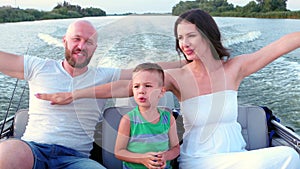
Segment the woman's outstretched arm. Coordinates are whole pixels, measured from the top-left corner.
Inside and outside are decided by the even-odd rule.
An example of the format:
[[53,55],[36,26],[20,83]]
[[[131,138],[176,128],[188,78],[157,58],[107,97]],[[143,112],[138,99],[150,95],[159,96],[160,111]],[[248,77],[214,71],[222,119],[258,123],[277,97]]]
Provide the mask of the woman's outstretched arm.
[[72,92],[64,92],[48,94],[43,93],[39,93],[35,94],[36,97],[40,99],[50,101],[51,104],[55,104],[62,105],[71,103],[74,100],[84,98],[116,98],[129,97],[134,95],[132,93],[131,80],[120,80],[114,82],[108,83],[101,85],[91,87],[82,89],[79,89]]
[[250,54],[241,55],[235,58],[239,63],[240,61],[240,74],[243,78],[261,69],[276,59],[300,47],[300,32],[295,32],[286,35],[275,41],[255,52]]

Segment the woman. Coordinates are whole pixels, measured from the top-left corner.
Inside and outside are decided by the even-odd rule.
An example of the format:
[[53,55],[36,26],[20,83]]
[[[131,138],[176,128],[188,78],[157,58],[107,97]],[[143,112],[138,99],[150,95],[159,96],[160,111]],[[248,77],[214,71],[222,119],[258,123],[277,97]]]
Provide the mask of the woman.
[[[194,9],[181,14],[175,24],[176,48],[179,53],[183,54],[189,63],[181,68],[175,69],[170,69],[166,71],[165,85],[166,89],[173,92],[180,102],[185,131],[182,145],[181,145],[179,158],[180,168],[219,168],[226,168],[233,169],[237,168],[262,169],[286,168],[293,169],[299,168],[300,164],[299,156],[294,149],[287,147],[278,147],[249,151],[245,151],[245,142],[241,133],[241,127],[237,121],[238,105],[237,101],[238,89],[243,79],[261,69],[265,66],[279,57],[300,47],[300,32],[293,33],[286,35],[280,39],[255,52],[250,54],[244,54],[233,58],[229,58],[229,52],[222,46],[220,32],[215,22],[211,16],[202,10]],[[46,95],[38,94],[37,97],[47,100],[51,100],[51,104],[65,104],[70,102],[74,99],[85,97],[95,97],[99,98],[116,97],[120,97],[128,95],[128,89],[120,86],[128,85],[128,82],[121,81],[115,83],[77,91],[73,93],[63,93],[51,95]]]
[[243,79],[253,73],[259,70],[277,58],[288,52],[299,47],[300,43],[300,32],[296,33],[290,34],[256,52],[242,55],[229,59],[229,52],[222,46],[220,32],[215,22],[211,16],[202,10],[195,9],[186,12],[179,16],[175,24],[176,48],[178,52],[183,54],[189,63],[182,68],[176,69],[171,69],[166,71],[166,88],[174,93],[180,102],[185,131],[179,160],[180,168],[243,168],[264,168],[299,168],[300,164],[298,154],[292,148],[286,147],[280,147],[249,151],[244,150],[246,145],[241,133],[241,127],[237,121],[238,106],[237,99],[237,91]]

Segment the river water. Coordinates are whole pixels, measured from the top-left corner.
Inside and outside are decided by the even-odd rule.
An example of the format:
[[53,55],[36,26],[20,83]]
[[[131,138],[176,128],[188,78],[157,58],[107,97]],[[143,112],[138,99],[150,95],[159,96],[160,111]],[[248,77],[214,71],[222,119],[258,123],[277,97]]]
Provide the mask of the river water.
[[[175,40],[173,34],[173,26],[176,16],[111,16],[109,17],[101,17],[85,18],[92,22],[97,28],[99,35],[98,47],[92,60],[91,66],[96,66],[119,67],[124,68],[133,67],[137,64],[143,62],[148,61],[152,62],[178,60],[179,58],[175,50]],[[240,105],[246,105],[250,104],[254,105],[267,106],[280,118],[283,124],[293,127],[300,134],[300,50],[296,50],[278,59],[258,72],[251,75],[243,81],[239,90],[238,100]],[[0,44],[0,50],[21,55],[27,54],[34,55],[44,58],[64,59],[64,50],[62,46],[62,38],[68,26],[75,19],[65,19],[63,20],[51,20],[0,24],[1,39]],[[264,19],[246,18],[214,17],[222,33],[224,45],[231,49],[231,53],[233,57],[243,53],[249,53],[259,49],[269,43],[290,32],[299,31],[300,25],[300,20],[284,19]],[[0,120],[3,119],[16,82],[16,80],[0,73]],[[25,109],[28,105],[27,96],[28,90],[24,81],[19,81],[10,114],[12,114],[15,110],[24,86],[25,86],[25,96],[22,100],[20,107]]]

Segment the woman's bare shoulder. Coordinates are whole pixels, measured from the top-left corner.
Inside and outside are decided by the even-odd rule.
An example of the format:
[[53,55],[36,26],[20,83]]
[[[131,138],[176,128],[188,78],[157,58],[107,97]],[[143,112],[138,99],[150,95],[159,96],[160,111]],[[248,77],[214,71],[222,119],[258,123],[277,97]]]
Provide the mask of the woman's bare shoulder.
[[185,72],[187,68],[187,65],[184,66],[180,68],[169,69],[163,70],[168,74],[176,74],[180,73],[181,74]]

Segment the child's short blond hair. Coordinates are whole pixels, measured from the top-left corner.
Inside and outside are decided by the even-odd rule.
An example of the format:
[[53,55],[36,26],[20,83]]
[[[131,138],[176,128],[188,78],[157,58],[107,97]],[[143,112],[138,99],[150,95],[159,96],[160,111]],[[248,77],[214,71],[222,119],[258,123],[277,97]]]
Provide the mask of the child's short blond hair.
[[148,63],[143,63],[138,65],[134,68],[133,73],[138,73],[136,72],[144,71],[157,72],[161,77],[161,84],[164,85],[164,72],[162,68],[162,67],[155,63],[146,62]]

